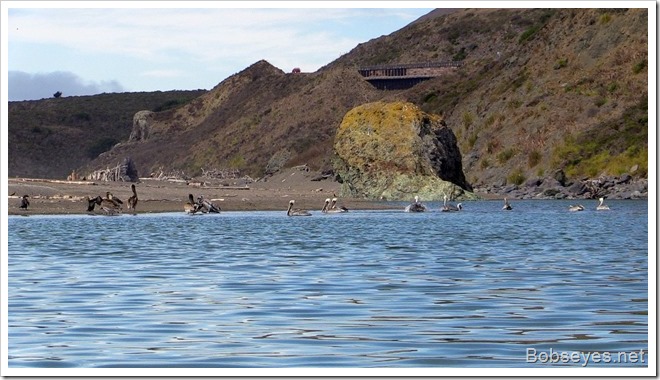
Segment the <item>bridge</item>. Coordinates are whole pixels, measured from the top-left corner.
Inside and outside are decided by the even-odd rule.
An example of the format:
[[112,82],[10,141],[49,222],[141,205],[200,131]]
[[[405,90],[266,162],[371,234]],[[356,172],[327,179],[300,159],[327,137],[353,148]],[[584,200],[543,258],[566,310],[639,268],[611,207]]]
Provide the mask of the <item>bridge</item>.
[[435,62],[389,65],[379,65],[360,68],[357,70],[365,79],[368,82],[378,89],[383,90],[394,90],[407,89],[425,80],[443,75],[458,68],[462,65],[462,61],[448,61],[446,62]]

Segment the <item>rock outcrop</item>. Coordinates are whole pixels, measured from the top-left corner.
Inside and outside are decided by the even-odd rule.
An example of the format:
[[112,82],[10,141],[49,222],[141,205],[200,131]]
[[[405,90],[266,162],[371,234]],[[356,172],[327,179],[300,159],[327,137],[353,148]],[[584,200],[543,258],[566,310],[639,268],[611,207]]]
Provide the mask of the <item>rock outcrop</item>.
[[133,127],[128,141],[143,141],[148,139],[150,135],[151,130],[151,126],[153,123],[155,113],[151,111],[146,110],[136,112],[133,118]]
[[439,116],[426,114],[413,104],[404,102],[373,102],[354,108],[345,115],[335,137],[333,165],[337,178],[342,184],[342,196],[363,197],[369,199],[407,200],[418,194],[423,200],[442,200],[443,196],[457,197],[472,190],[462,170],[461,156],[454,133],[447,127]]

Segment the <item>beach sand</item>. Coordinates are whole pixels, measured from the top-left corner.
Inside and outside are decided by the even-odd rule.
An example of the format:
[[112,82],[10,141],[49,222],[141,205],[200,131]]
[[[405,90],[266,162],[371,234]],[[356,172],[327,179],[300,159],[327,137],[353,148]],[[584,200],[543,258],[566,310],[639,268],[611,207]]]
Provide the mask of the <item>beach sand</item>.
[[[136,209],[136,213],[175,212],[183,212],[183,205],[188,199],[188,194],[192,194],[196,198],[201,195],[220,207],[222,211],[286,210],[291,199],[296,201],[296,207],[311,210],[322,210],[325,198],[333,198],[334,194],[339,194],[340,184],[331,178],[315,181],[311,181],[319,174],[295,169],[290,169],[273,175],[267,179],[246,184],[231,180],[206,182],[202,185],[200,180],[180,181],[149,179],[141,178],[139,182],[135,183],[139,200]],[[128,213],[126,201],[132,195],[130,182],[79,181],[22,178],[8,178],[8,215],[41,214],[85,214],[87,209],[86,196],[93,198],[100,194],[104,198],[108,191],[124,202],[123,212]],[[380,202],[369,201],[362,199],[340,198],[338,203],[350,209],[385,209],[393,207]],[[22,195],[29,195],[30,205],[27,210],[19,209]]]

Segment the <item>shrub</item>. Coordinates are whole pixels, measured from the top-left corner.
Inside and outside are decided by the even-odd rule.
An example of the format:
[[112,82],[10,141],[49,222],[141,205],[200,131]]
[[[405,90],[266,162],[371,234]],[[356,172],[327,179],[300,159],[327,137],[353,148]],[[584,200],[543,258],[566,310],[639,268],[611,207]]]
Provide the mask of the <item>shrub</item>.
[[534,25],[522,33],[519,39],[518,43],[523,43],[534,38],[534,35],[540,30],[541,26],[542,25]]
[[646,66],[646,59],[643,59],[633,66],[633,73],[636,74],[640,73]]
[[507,177],[507,182],[512,184],[519,185],[520,185],[525,182],[526,178],[523,173],[521,169],[517,168]]
[[497,156],[498,161],[501,165],[505,163],[514,156],[516,152],[516,148],[510,148],[500,152]]
[[528,164],[530,168],[532,168],[536,166],[540,161],[542,157],[541,153],[540,153],[537,150],[531,151],[528,156]]
[[555,64],[553,68],[556,70],[563,68],[567,66],[568,60],[565,58],[561,59],[559,59]]

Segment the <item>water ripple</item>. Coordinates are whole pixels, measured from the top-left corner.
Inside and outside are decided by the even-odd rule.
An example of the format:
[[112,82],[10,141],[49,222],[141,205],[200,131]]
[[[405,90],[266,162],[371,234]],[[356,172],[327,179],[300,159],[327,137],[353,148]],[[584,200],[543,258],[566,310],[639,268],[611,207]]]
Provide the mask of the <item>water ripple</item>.
[[611,201],[612,212],[602,213],[588,210],[578,215],[566,211],[564,202],[517,202],[514,211],[503,213],[494,202],[468,202],[463,213],[404,214],[400,210],[355,212],[331,217],[317,213],[311,218],[288,218],[281,212],[228,212],[191,218],[179,213],[113,217],[65,216],[9,217],[9,316],[9,366],[14,367],[517,367],[534,365],[525,362],[526,349],[578,351],[636,351],[648,349],[648,236],[646,202]]

